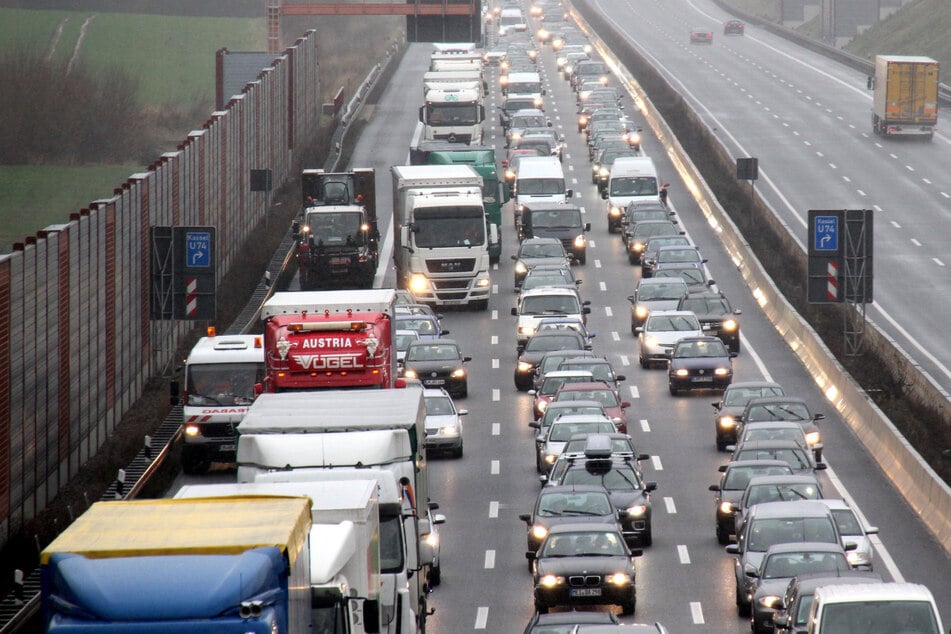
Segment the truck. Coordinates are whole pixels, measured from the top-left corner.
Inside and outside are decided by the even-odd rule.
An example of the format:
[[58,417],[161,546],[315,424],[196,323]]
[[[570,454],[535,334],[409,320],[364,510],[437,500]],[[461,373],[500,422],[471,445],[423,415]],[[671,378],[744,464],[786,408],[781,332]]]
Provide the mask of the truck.
[[502,216],[502,208],[509,198],[508,188],[503,186],[497,167],[494,148],[480,145],[471,145],[467,146],[439,141],[423,141],[418,134],[410,148],[410,164],[415,165],[471,165],[483,179],[483,205],[487,222],[490,228],[494,227],[495,235],[490,237],[488,248],[490,264],[500,261],[502,246],[501,230]]
[[468,144],[481,144],[483,140],[483,132],[485,117],[482,87],[477,84],[473,86],[446,84],[430,88],[425,91],[424,105],[419,108],[419,120],[424,126],[424,139],[429,140],[440,140]]
[[483,200],[483,179],[472,166],[466,165],[393,166],[394,257],[398,287],[410,290],[423,303],[439,306],[470,305],[479,310],[487,310],[491,286],[488,245],[498,240],[496,226],[486,222]]
[[920,136],[931,140],[937,127],[938,109],[939,63],[931,58],[922,56],[876,55],[874,75],[868,78],[868,87],[873,91],[872,126],[875,133],[882,136]]
[[45,633],[91,633],[168,632],[180,634],[296,634],[310,631],[311,616],[309,532],[311,528],[311,504],[308,498],[259,496],[212,499],[188,499],[138,500],[95,503],[42,551],[40,558],[41,598]]
[[487,84],[483,78],[481,72],[477,70],[461,70],[457,71],[429,71],[424,74],[423,81],[423,98],[425,99],[427,91],[442,86],[448,86],[458,88],[462,88],[481,89],[483,98],[487,92]]
[[396,352],[393,345],[396,292],[391,289],[355,289],[347,290],[285,292],[276,293],[262,306],[261,317],[264,322],[265,380],[257,389],[264,392],[357,387],[389,388],[394,386],[396,375]]
[[[200,474],[206,472],[213,461],[233,462],[235,457],[236,439],[235,429],[255,397],[254,386],[264,379],[265,371],[263,339],[261,335],[217,335],[214,327],[209,327],[207,336],[200,339],[189,353],[184,366],[184,393],[180,395],[183,406],[182,467],[186,474]],[[176,381],[172,388],[172,400],[177,403],[179,399],[179,387]]]
[[321,482],[269,482],[184,485],[175,494],[175,499],[214,498],[237,496],[270,496],[307,497],[311,500],[312,526],[310,531],[311,553],[311,600],[312,632],[324,634],[365,634],[381,632],[380,514],[377,481],[371,479]]
[[293,234],[296,244],[301,290],[312,290],[320,287],[335,286],[371,288],[379,262],[379,230],[377,220],[375,186],[375,170],[366,168],[332,174],[321,169],[304,169],[301,177],[303,200],[301,216],[294,221]]

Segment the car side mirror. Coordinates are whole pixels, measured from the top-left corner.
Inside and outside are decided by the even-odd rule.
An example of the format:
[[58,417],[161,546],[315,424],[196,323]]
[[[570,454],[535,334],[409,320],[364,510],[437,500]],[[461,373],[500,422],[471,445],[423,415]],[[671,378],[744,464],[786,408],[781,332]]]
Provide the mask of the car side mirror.
[[717,484],[713,484],[708,487],[708,491],[709,490],[713,492],[720,492],[720,486]]
[[540,431],[540,423],[537,421],[530,421],[528,424],[529,427],[535,429],[539,429]]
[[468,415],[468,410],[466,409],[461,409],[457,411],[457,415],[460,416],[464,416]]
[[630,404],[632,403],[625,401],[621,403],[621,408],[623,409],[628,408],[632,405]]
[[472,358],[471,356],[466,356],[464,357],[463,358],[463,362],[469,362],[473,359]]
[[723,473],[725,473],[727,469],[727,465],[720,465],[718,468],[718,472]]
[[565,193],[566,198],[572,198],[574,193],[573,189],[567,189]]
[[519,519],[527,523],[531,523],[531,515],[527,513],[523,513],[518,515]]
[[591,230],[591,224],[590,222],[585,224],[583,230],[586,232],[590,232]]
[[645,484],[644,488],[644,492],[651,492],[657,490],[657,482],[655,481],[646,481]]
[[784,629],[788,627],[789,621],[787,614],[774,614],[774,623],[777,628],[782,628]]
[[601,191],[601,198],[605,200],[607,200],[609,197],[608,192],[606,189]]
[[618,375],[615,377],[615,381],[618,382],[622,382],[626,380],[626,375]]
[[518,259],[519,258],[515,255],[512,255],[510,256],[513,261],[517,261]]
[[739,544],[730,544],[725,547],[726,552],[730,554],[739,555],[740,553]]
[[827,468],[827,464],[823,462],[818,462],[815,466],[815,470],[826,470]]
[[511,315],[514,316],[518,316],[517,308],[513,307],[511,310]]
[[440,336],[445,336],[450,334],[450,331],[448,330],[441,330],[440,332]]
[[539,480],[543,485],[547,483],[548,481],[548,476],[546,475],[540,475],[539,478]]
[[820,413],[818,413],[814,415],[813,420],[816,421],[824,420],[825,418],[824,414]]
[[738,353],[736,352],[731,351],[729,354],[730,358],[736,358],[738,355]]
[[532,551],[526,551],[525,555],[527,560],[532,561],[536,559],[536,553]]
[[583,307],[582,310],[582,314],[587,315],[587,314],[591,314],[591,310],[590,307]]

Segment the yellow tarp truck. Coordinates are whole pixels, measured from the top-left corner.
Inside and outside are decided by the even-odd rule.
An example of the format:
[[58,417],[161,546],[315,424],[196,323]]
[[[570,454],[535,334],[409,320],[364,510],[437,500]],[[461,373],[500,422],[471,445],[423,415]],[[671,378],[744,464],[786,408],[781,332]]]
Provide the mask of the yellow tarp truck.
[[875,59],[875,75],[870,80],[873,96],[872,126],[875,133],[884,136],[906,135],[932,137],[937,126],[938,106],[939,62],[927,57],[919,56],[877,55]]

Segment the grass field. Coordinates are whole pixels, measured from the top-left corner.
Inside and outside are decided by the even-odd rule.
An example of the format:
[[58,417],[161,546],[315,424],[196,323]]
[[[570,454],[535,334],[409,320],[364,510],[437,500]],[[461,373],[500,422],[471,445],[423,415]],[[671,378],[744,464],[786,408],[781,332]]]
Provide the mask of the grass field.
[[0,252],[7,252],[13,242],[20,241],[27,235],[34,235],[36,231],[49,225],[68,221],[70,213],[77,212],[94,200],[112,196],[112,191],[134,173],[141,170],[141,166],[125,165],[79,167],[0,166],[0,219]]

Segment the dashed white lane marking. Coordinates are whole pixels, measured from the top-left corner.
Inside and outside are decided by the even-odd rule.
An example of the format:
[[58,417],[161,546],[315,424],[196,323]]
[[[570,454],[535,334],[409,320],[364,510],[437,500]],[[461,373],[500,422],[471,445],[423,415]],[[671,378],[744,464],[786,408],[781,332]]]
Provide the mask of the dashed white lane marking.
[[484,568],[489,569],[493,569],[495,566],[496,551],[490,549],[485,552]]
[[655,456],[651,456],[651,460],[653,467],[655,471],[663,471],[663,466],[661,460],[659,456],[653,455]]
[[490,501],[489,508],[489,518],[491,519],[498,518],[499,508],[499,501]]
[[492,460],[490,464],[490,475],[499,475],[500,469],[500,460]]
[[491,365],[492,369],[498,369],[500,366],[500,360],[497,358],[493,358],[491,362]]
[[492,335],[490,341],[491,345],[498,345],[499,341],[499,339],[497,335]]
[[648,433],[651,431],[650,426],[647,420],[648,419],[640,419],[639,423],[643,432]]
[[691,563],[688,550],[686,545],[677,545],[678,557],[681,564],[687,565]]
[[866,197],[867,195],[863,190],[859,189],[856,190],[859,195],[863,197]]
[[500,423],[493,423],[491,429],[491,434],[494,436],[499,436],[501,431],[501,427]]
[[612,331],[611,336],[612,336],[612,340],[618,342],[620,341],[620,335],[616,331]]
[[491,288],[491,293],[495,295],[499,294],[498,293],[498,286],[497,284],[493,284]]
[[922,243],[916,239],[912,238],[911,240],[912,244],[918,247],[922,247]]
[[606,305],[605,310],[605,315],[608,317],[613,317],[613,311],[611,307]]
[[668,514],[676,514],[677,510],[673,498],[669,497],[663,497],[666,509]]
[[487,629],[486,627],[489,609],[487,606],[482,606],[477,609],[477,613],[476,618],[474,629],[481,630]]
[[630,386],[630,390],[632,398],[636,399],[640,399],[639,391],[637,386]]
[[699,602],[690,602],[690,607],[693,623],[699,625],[704,624],[704,620],[701,603]]
[[889,222],[893,227],[897,229],[901,229],[901,225],[897,222],[893,220]]
[[627,355],[620,355],[619,359],[620,358],[622,366],[628,366],[630,365],[630,361]]
[[491,312],[491,319],[494,320],[498,320],[499,316],[498,310],[494,308]]
[[935,263],[939,266],[944,267],[945,265],[945,263],[941,260],[937,258],[932,258]]
[[603,281],[599,282],[599,290],[603,292],[607,290],[605,281],[604,283]]
[[500,391],[497,387],[492,390],[492,398],[493,402],[497,402],[500,401]]
[[594,262],[595,268],[599,269],[602,268],[602,265],[600,260],[599,259],[595,259]]

